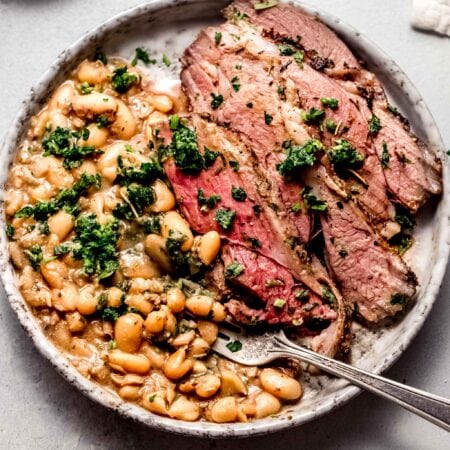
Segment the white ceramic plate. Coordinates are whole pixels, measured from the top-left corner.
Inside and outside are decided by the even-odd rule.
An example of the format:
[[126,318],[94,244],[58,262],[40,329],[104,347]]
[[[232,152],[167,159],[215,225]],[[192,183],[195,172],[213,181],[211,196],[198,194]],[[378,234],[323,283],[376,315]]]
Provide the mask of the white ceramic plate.
[[[450,247],[448,222],[450,213],[449,186],[449,170],[440,136],[432,116],[415,88],[397,65],[368,39],[336,18],[299,2],[293,2],[316,14],[339,34],[355,52],[362,57],[379,77],[386,89],[391,100],[409,119],[415,132],[435,150],[443,161],[444,195],[421,213],[416,231],[417,243],[407,256],[420,281],[417,301],[403,320],[384,328],[368,330],[355,324],[354,330],[356,337],[352,352],[352,364],[376,372],[382,372],[397,359],[421,327],[436,297],[444,275]],[[153,77],[177,80],[179,68],[177,61],[183,50],[194,38],[199,29],[206,25],[221,22],[220,11],[228,2],[223,0],[155,0],[114,17],[86,35],[60,55],[23,102],[23,106],[13,123],[1,149],[1,182],[5,183],[9,164],[13,159],[17,145],[28,125],[30,117],[37,112],[50,93],[82,59],[92,55],[96,47],[101,47],[109,54],[117,54],[131,60],[136,46],[146,47],[161,61],[161,53],[166,53],[172,62],[170,69],[161,64],[148,70]],[[238,437],[272,432],[303,423],[328,412],[355,396],[360,391],[346,382],[321,376],[312,378],[306,385],[305,395],[298,404],[284,410],[276,416],[249,423],[221,424],[202,422],[182,422],[154,415],[135,405],[124,402],[115,394],[87,380],[71,367],[67,360],[44,335],[17,288],[16,276],[10,263],[4,227],[0,229],[0,275],[9,300],[19,319],[39,350],[67,380],[92,399],[125,415],[160,430],[206,437]],[[0,216],[4,222],[3,204]]]

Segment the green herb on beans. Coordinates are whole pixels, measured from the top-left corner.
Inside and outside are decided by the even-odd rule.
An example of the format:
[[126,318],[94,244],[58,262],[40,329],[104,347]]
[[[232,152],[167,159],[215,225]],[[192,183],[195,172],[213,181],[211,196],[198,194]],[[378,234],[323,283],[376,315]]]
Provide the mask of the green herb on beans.
[[79,89],[79,90],[82,95],[86,95],[91,93],[94,89],[93,85],[92,87],[88,82],[84,82],[80,84]]
[[126,93],[133,85],[138,83],[139,79],[137,75],[128,72],[127,66],[123,66],[118,68],[114,70],[113,75],[111,80],[112,88],[117,92],[121,94]]
[[48,134],[42,141],[42,145],[44,149],[43,156],[49,156],[51,155],[63,158],[63,167],[67,170],[79,167],[85,158],[96,156],[103,153],[92,146],[83,146],[79,145],[80,138],[81,139],[87,140],[89,136],[89,130],[86,128],[81,131],[73,131],[67,128],[57,127],[54,131]]
[[119,236],[119,224],[118,220],[114,219],[102,225],[98,222],[95,214],[79,216],[75,224],[75,239],[74,237],[72,252],[75,259],[82,260],[83,264],[83,272],[87,275],[97,275],[101,280],[110,277],[119,268],[118,255],[116,247]]
[[216,45],[219,45],[221,41],[222,37],[222,33],[220,32],[215,32],[214,39]]
[[25,252],[28,257],[31,267],[36,271],[38,270],[43,259],[43,254],[42,249],[40,245],[35,245],[26,250],[25,251]]
[[108,62],[108,60],[105,54],[99,49],[97,49],[94,55],[93,59],[94,61],[98,61],[102,62],[105,66]]

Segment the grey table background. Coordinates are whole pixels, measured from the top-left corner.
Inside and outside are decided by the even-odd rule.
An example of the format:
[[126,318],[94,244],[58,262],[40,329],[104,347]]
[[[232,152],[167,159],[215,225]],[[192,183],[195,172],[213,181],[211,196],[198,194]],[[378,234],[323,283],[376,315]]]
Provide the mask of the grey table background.
[[[246,448],[283,449],[287,448],[334,449],[450,449],[450,437],[445,432],[395,406],[365,393],[330,415],[299,428],[268,436],[238,441],[205,441],[156,432],[124,419],[83,397],[54,371],[50,364],[37,353],[2,295],[0,306],[0,449],[29,449],[34,448],[57,449],[92,448],[116,449],[147,448],[167,449]],[[24,96],[61,51],[84,33],[116,13],[142,2],[136,0],[0,0],[0,139],[2,139]],[[407,22],[411,1],[399,0],[372,1],[368,0],[310,0],[365,33],[396,60],[416,85],[436,118],[446,145],[450,149],[450,39],[412,30]],[[423,329],[407,351],[386,375],[390,377],[450,398],[449,374],[450,370],[450,303],[449,299],[450,275],[448,270],[440,295]]]

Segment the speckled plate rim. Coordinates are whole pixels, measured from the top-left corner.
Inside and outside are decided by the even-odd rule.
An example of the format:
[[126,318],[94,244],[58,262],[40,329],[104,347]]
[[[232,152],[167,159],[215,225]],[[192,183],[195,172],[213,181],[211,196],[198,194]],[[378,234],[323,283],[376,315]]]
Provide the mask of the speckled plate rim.
[[[41,330],[20,293],[9,257],[4,227],[0,229],[0,276],[8,299],[20,322],[38,349],[67,380],[91,399],[128,417],[156,429],[176,433],[208,438],[223,438],[244,437],[275,432],[305,423],[326,413],[346,402],[361,391],[357,388],[343,383],[331,399],[320,401],[307,411],[298,410],[249,423],[227,424],[218,424],[203,422],[182,422],[152,414],[139,407],[122,401],[118,396],[83,377],[69,364],[67,359],[50,343]],[[435,243],[436,261],[426,290],[419,300],[414,313],[418,316],[414,326],[404,331],[391,355],[380,362],[374,371],[382,372],[395,362],[420,329],[436,298],[443,279],[450,250],[449,234],[450,202],[449,194],[450,174],[442,140],[433,118],[416,89],[395,62],[372,42],[354,29],[336,18],[300,1],[293,1],[298,5],[318,16],[342,36],[347,43],[362,56],[367,55],[380,63],[406,96],[410,105],[414,105],[415,113],[420,119],[420,123],[427,124],[426,129],[419,130],[438,153],[443,163],[444,194],[440,200],[436,216],[438,231]],[[156,13],[167,8],[190,5],[203,6],[210,11],[212,2],[205,0],[156,0],[130,9],[112,18],[85,35],[60,54],[52,66],[48,69],[23,102],[21,109],[9,128],[0,152],[5,173],[11,163],[23,130],[30,117],[45,99],[59,73],[86,54],[107,33],[139,17]],[[4,222],[3,201],[1,207],[1,221]],[[225,5],[225,1],[217,1],[217,7]],[[4,172],[1,180],[5,180]]]

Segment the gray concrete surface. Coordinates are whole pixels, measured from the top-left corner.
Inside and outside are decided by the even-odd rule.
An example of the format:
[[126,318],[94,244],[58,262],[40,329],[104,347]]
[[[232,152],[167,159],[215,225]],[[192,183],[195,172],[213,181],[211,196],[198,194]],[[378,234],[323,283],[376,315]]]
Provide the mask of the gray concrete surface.
[[[366,393],[328,416],[299,428],[268,436],[239,441],[205,441],[156,432],[122,418],[85,398],[61,378],[35,350],[5,300],[0,298],[0,449],[119,449],[152,448],[159,449],[266,449],[308,448],[313,449],[450,449],[450,437],[445,432],[401,409]],[[0,0],[0,140],[5,133],[24,96],[57,55],[82,34],[111,16],[140,2],[136,0]],[[408,23],[410,0],[328,0],[312,1],[367,34],[393,57],[411,78],[425,98],[441,129],[447,148],[450,148],[450,39],[411,30]],[[449,374],[450,370],[450,303],[449,299],[450,277],[448,272],[439,297],[422,331],[387,376],[450,398]]]

